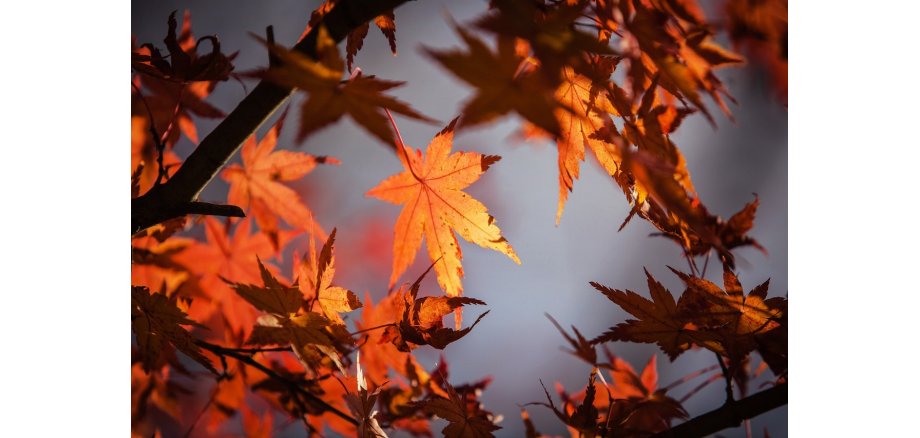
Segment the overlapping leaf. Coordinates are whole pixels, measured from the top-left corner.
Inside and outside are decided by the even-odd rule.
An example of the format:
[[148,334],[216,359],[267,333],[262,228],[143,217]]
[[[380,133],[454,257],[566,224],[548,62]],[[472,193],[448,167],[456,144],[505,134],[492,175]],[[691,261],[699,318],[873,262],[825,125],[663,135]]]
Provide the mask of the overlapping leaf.
[[685,282],[686,288],[676,303],[672,295],[646,271],[652,302],[633,292],[617,290],[592,282],[593,286],[626,311],[639,319],[630,319],[613,327],[591,342],[625,341],[657,344],[672,360],[695,344],[728,358],[735,367],[750,352],[758,350],[777,375],[781,374],[786,368],[786,299],[781,297],[766,298],[768,281],[755,288],[745,296],[736,277],[726,266],[724,273],[724,290],[710,281],[671,269]]
[[482,411],[479,403],[468,403],[465,395],[461,395],[451,386],[445,382],[448,398],[440,397],[434,397],[419,403],[423,410],[428,413],[448,421],[449,423],[442,431],[442,435],[447,438],[481,438],[494,436],[492,432],[501,429],[486,412]]
[[[346,46],[347,66],[349,71],[352,71],[353,60],[358,51],[362,49],[364,40],[369,32],[370,26],[369,21],[359,25],[349,33],[346,39]],[[391,51],[394,56],[397,54],[395,33],[396,29],[395,16],[394,11],[391,10],[374,18],[373,22],[387,39]],[[310,21],[301,38],[321,22],[322,18],[337,4],[337,0],[325,0],[322,4],[311,13]]]
[[497,53],[492,52],[483,41],[458,26],[456,30],[467,45],[469,51],[425,49],[426,53],[459,78],[475,87],[477,94],[465,103],[462,111],[464,127],[485,123],[511,112],[516,112],[529,122],[554,135],[559,135],[561,131],[554,112],[562,106],[553,96],[556,85],[539,75],[529,74],[522,74],[522,58],[517,54],[513,38],[500,38],[498,42]]
[[375,406],[380,395],[382,388],[378,387],[373,391],[368,391],[367,383],[362,371],[360,363],[360,356],[359,354],[356,361],[357,369],[357,393],[347,393],[345,398],[349,408],[354,415],[358,422],[357,429],[357,436],[361,438],[388,438],[376,418],[377,414]]
[[[257,264],[257,257],[267,261],[275,252],[274,247],[265,234],[251,232],[251,219],[240,220],[231,236],[229,232],[229,224],[222,224],[219,220],[209,216],[204,219],[205,231],[205,242],[196,241],[173,258],[179,263],[196,275],[207,300],[192,306],[192,313],[196,320],[204,321],[215,314],[219,315],[231,332],[244,337],[248,336],[258,315],[251,306],[241,299],[221,278],[240,283],[254,284],[263,279]],[[285,245],[290,236],[282,235],[280,239],[281,246]],[[272,265],[266,264],[267,269],[276,269]]]
[[300,108],[300,127],[296,139],[301,142],[310,134],[338,120],[347,114],[357,123],[380,140],[390,145],[394,144],[393,135],[383,110],[388,110],[414,119],[426,121],[431,120],[413,110],[410,106],[383,92],[403,84],[399,82],[381,80],[371,76],[356,75],[346,81],[342,81],[345,66],[337,47],[324,28],[320,28],[317,39],[316,60],[300,52],[289,50],[277,45],[270,45],[271,53],[279,58],[280,64],[269,68],[264,74],[265,78],[282,85],[300,89],[310,94]]
[[630,319],[611,328],[592,342],[597,343],[615,341],[623,341],[647,343],[656,343],[672,360],[691,347],[695,338],[694,327],[686,320],[684,306],[679,306],[670,292],[660,283],[655,280],[648,271],[645,271],[652,300],[651,301],[632,291],[612,289],[595,282],[590,284],[604,294],[609,299],[638,319]]
[[345,323],[339,314],[349,312],[361,307],[361,303],[353,292],[344,288],[331,285],[335,274],[335,267],[334,244],[336,231],[334,228],[318,255],[317,255],[312,237],[310,241],[310,251],[303,258],[297,269],[299,275],[298,286],[304,297],[318,303],[323,314],[332,321],[339,324]]
[[321,314],[310,311],[301,312],[303,304],[303,298],[298,288],[285,285],[276,278],[259,262],[259,266],[263,286],[227,282],[237,294],[258,310],[269,313],[258,318],[246,343],[253,345],[280,345],[289,344],[305,368],[316,371],[326,357],[340,370],[345,373],[338,349],[340,345],[354,343],[344,325],[335,323]]
[[459,330],[459,322],[456,330],[444,327],[443,318],[449,314],[468,304],[483,305],[487,303],[477,299],[465,297],[417,297],[421,282],[428,270],[406,291],[401,290],[395,293],[403,300],[400,312],[401,316],[395,325],[387,328],[385,336],[401,351],[407,352],[419,345],[429,345],[438,349],[443,349],[449,344],[458,340],[470,332],[489,311],[482,313],[471,326]]
[[201,352],[199,347],[195,344],[195,340],[182,325],[202,326],[190,319],[163,293],[151,293],[147,287],[139,286],[132,286],[131,294],[132,308],[132,328],[134,332],[145,371],[150,372],[161,363],[161,356],[164,352],[164,348],[169,345],[177,349],[209,370],[217,374],[216,370],[208,359]]

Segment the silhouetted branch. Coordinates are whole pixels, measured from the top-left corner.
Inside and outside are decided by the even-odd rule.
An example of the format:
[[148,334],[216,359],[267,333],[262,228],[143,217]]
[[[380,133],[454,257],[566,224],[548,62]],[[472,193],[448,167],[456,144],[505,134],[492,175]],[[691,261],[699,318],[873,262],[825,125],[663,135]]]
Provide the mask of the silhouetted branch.
[[[217,174],[248,137],[252,135],[291,94],[292,89],[262,80],[215,129],[204,138],[196,149],[185,161],[173,177],[163,184],[156,186],[145,194],[132,200],[132,234],[166,220],[189,213],[177,210],[174,206],[195,201],[201,191]],[[340,43],[354,29],[379,15],[395,8],[410,0],[340,0],[333,8],[293,49],[314,57],[319,26],[325,26],[331,38]]]
[[297,393],[302,395],[311,402],[325,410],[357,426],[358,421],[346,413],[329,404],[316,395],[306,390],[302,385],[283,376],[252,358],[248,352],[244,352],[239,349],[225,347],[200,340],[195,340],[197,345],[221,357],[228,356],[233,358],[262,372],[272,379],[284,384]]
[[781,384],[732,403],[728,403],[717,409],[696,417],[666,431],[655,434],[652,438],[689,438],[704,437],[724,429],[741,425],[742,421],[752,418],[788,403],[788,384]]

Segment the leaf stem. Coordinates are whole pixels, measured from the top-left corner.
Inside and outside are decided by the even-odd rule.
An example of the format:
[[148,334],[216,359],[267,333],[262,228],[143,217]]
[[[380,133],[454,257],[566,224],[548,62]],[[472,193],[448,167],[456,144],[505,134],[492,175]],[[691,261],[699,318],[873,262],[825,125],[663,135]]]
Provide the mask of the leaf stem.
[[726,403],[730,404],[734,402],[733,386],[732,379],[732,375],[729,371],[729,368],[726,366],[722,356],[717,353],[716,352],[716,356],[723,375],[726,382]]
[[363,329],[350,333],[351,336],[353,336],[367,332],[382,328],[397,325],[394,323],[386,323],[388,324],[383,324],[376,326],[364,329]]

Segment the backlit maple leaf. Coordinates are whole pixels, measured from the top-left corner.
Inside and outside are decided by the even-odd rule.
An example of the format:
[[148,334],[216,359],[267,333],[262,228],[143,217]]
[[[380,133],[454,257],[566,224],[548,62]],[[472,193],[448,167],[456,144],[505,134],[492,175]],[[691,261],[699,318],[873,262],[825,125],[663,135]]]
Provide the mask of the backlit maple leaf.
[[400,155],[406,171],[389,177],[366,194],[403,207],[395,227],[393,268],[390,280],[391,287],[412,263],[424,237],[441,288],[451,297],[460,296],[463,290],[461,280],[463,273],[461,262],[462,255],[454,230],[470,242],[505,254],[519,265],[520,260],[483,204],[461,190],[477,180],[500,156],[486,156],[473,152],[450,152],[456,123],[456,118],[431,141],[424,155],[403,145],[404,154]]
[[298,286],[304,297],[319,304],[323,314],[335,323],[345,324],[339,313],[346,313],[361,307],[361,303],[353,292],[347,289],[332,285],[332,281],[335,275],[335,266],[334,245],[336,229],[333,229],[321,251],[317,254],[313,238],[310,238],[310,249],[296,268],[299,277]]
[[317,164],[339,164],[338,160],[332,157],[316,156],[302,152],[275,149],[284,120],[283,114],[281,119],[257,142],[254,136],[249,137],[241,148],[242,166],[234,163],[226,167],[221,173],[221,177],[230,184],[228,195],[228,203],[243,208],[253,217],[261,230],[268,235],[278,250],[278,217],[296,229],[324,235],[322,228],[313,220],[313,214],[295,190],[282,183],[299,180],[314,169]]
[[259,317],[247,341],[250,345],[265,345],[290,344],[294,353],[306,369],[316,371],[322,360],[328,357],[335,366],[344,373],[344,368],[339,358],[338,347],[343,344],[353,344],[353,340],[342,323],[331,320],[320,314],[312,311],[301,312],[303,305],[303,297],[299,289],[285,284],[277,278],[258,260],[262,286],[226,281],[237,294],[257,309],[268,314]]
[[[200,277],[200,284],[210,302],[203,305],[192,305],[192,312],[197,319],[202,321],[217,311],[233,333],[240,333],[244,337],[248,336],[257,318],[257,314],[252,307],[239,297],[221,278],[242,283],[257,283],[262,277],[257,264],[257,257],[267,261],[275,252],[272,244],[264,234],[251,232],[251,223],[249,218],[239,221],[231,237],[229,228],[213,217],[208,216],[204,219],[206,242],[195,242],[174,258],[178,262]],[[268,269],[277,269],[273,266],[268,265]],[[282,244],[286,243],[286,237]]]
[[559,178],[559,198],[556,217],[556,225],[560,221],[568,194],[572,190],[574,182],[579,176],[580,162],[584,160],[586,147],[590,149],[608,175],[615,175],[619,170],[622,159],[616,147],[596,133],[612,124],[608,114],[617,112],[603,92],[598,94],[592,98],[592,81],[587,77],[579,74],[567,66],[563,71],[562,77],[563,81],[556,93],[556,98],[566,106],[574,109],[575,113],[557,108],[556,113],[561,129],[561,136],[557,139]]

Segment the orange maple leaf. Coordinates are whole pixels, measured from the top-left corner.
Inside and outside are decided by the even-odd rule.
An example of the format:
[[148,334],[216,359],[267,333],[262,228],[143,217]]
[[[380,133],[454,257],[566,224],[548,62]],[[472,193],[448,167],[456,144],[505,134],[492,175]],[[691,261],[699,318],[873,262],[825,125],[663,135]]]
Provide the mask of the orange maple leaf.
[[[393,268],[389,284],[390,288],[412,263],[424,237],[441,288],[451,297],[462,295],[461,279],[463,272],[461,264],[462,254],[454,230],[466,240],[505,254],[520,265],[520,260],[495,223],[494,217],[488,214],[486,206],[461,190],[477,180],[500,157],[483,155],[475,152],[460,152],[450,153],[457,119],[454,119],[445,129],[438,133],[429,145],[424,156],[399,142],[405,153],[400,157],[407,171],[389,177],[366,194],[394,204],[405,205],[395,225]],[[457,318],[458,328],[461,321]]]
[[622,160],[617,148],[595,133],[612,124],[607,113],[618,113],[604,93],[598,93],[596,97],[591,97],[592,81],[587,77],[577,73],[570,67],[566,67],[562,74],[563,81],[556,93],[556,97],[563,105],[574,109],[575,113],[562,109],[557,109],[555,113],[561,128],[561,136],[557,139],[559,176],[559,198],[555,223],[559,224],[568,195],[572,190],[574,181],[579,177],[580,162],[584,160],[586,146],[592,150],[599,163],[609,175],[615,175],[619,170]]
[[313,214],[297,193],[281,182],[296,181],[312,171],[319,164],[339,164],[338,160],[332,157],[314,156],[308,153],[284,150],[274,150],[284,121],[284,114],[258,143],[253,135],[243,145],[241,150],[242,164],[231,164],[221,173],[221,177],[230,184],[228,195],[228,203],[246,209],[255,219],[260,229],[270,237],[278,250],[278,217],[296,229],[304,230],[324,236],[324,230],[313,220]]
[[336,271],[335,264],[334,245],[336,230],[334,228],[321,250],[317,255],[314,241],[311,236],[309,253],[304,256],[300,264],[295,267],[296,273],[299,277],[298,286],[302,296],[312,301],[318,302],[322,312],[325,316],[335,323],[344,324],[344,321],[339,314],[350,312],[362,306],[361,302],[353,292],[342,287],[331,285]]
[[[256,283],[262,279],[256,258],[269,259],[275,251],[269,239],[263,234],[251,234],[251,223],[249,219],[244,219],[237,224],[232,237],[229,234],[229,227],[225,226],[218,220],[209,216],[204,219],[206,243],[196,242],[175,257],[175,260],[200,277],[200,284],[210,300],[210,304],[206,306],[193,306],[191,312],[193,319],[203,321],[216,312],[220,312],[227,326],[236,334],[242,333],[242,337],[248,337],[258,315],[255,309],[238,296],[221,278],[243,283]],[[267,268],[277,272],[274,266],[267,264]],[[288,238],[282,235],[282,247]]]

